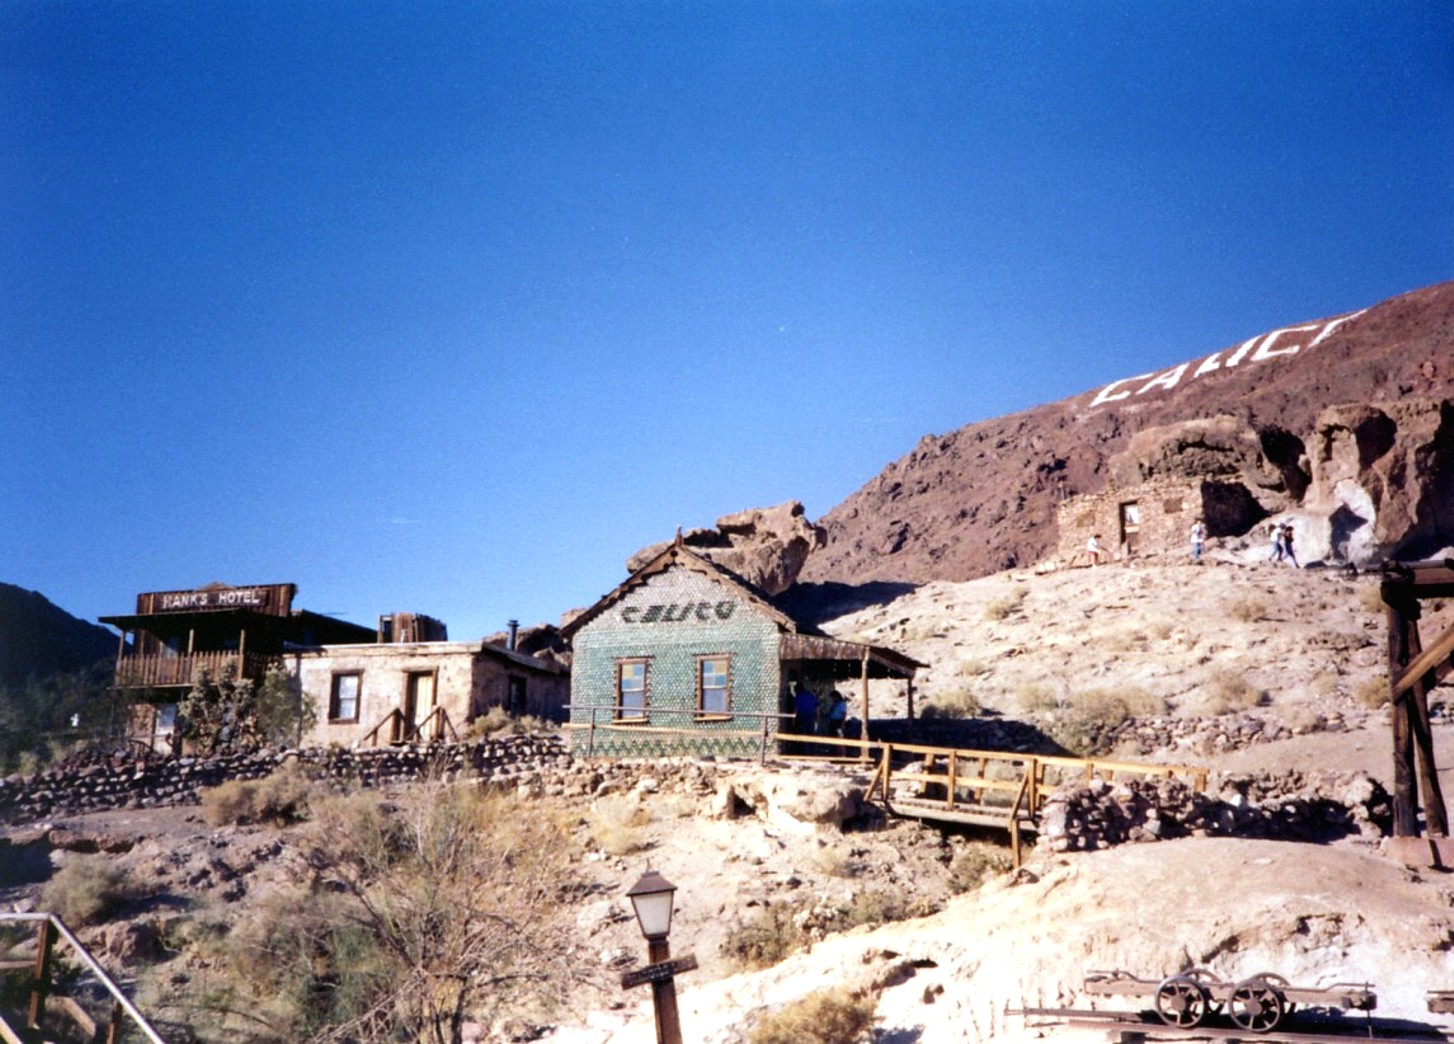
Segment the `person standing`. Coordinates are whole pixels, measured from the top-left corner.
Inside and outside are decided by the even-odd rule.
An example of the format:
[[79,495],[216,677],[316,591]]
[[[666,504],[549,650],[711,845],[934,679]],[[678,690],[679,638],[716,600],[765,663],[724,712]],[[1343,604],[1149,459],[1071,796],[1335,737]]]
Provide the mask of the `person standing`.
[[1100,542],[1100,534],[1092,534],[1086,545],[1086,552],[1092,567],[1096,566],[1102,559],[1106,552]]
[[840,738],[843,737],[844,724],[846,720],[848,707],[847,700],[841,692],[835,689],[831,693],[827,724],[828,735]]
[[1191,549],[1191,559],[1194,564],[1199,564],[1202,553],[1207,531],[1202,518],[1197,518],[1190,529]]
[[1284,548],[1283,525],[1274,522],[1271,527],[1271,544],[1269,558],[1269,562],[1282,562],[1284,555]]
[[1294,568],[1300,568],[1294,552],[1294,532],[1291,523],[1285,523],[1282,528],[1282,553],[1287,562]]
[[805,682],[798,682],[794,700],[794,732],[799,735],[815,735],[819,703],[818,697]]

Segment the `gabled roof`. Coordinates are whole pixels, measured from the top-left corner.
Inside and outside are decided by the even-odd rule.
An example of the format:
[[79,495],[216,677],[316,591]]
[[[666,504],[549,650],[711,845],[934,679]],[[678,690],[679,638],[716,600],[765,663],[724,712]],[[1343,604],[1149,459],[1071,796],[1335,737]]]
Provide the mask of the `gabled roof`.
[[581,628],[601,615],[651,578],[676,566],[700,573],[729,588],[787,633],[799,633],[800,627],[794,619],[773,605],[766,594],[736,574],[687,548],[679,535],[674,542],[635,572],[625,581],[576,618],[561,628],[561,636],[568,640]]
[[685,568],[700,573],[729,588],[778,626],[785,637],[782,651],[784,659],[830,660],[870,664],[875,667],[875,676],[912,676],[916,668],[928,666],[896,650],[832,637],[815,628],[804,625],[776,606],[764,592],[736,574],[686,547],[679,534],[678,539],[575,619],[561,628],[561,636],[568,640],[583,627],[600,616],[654,576],[673,568]]

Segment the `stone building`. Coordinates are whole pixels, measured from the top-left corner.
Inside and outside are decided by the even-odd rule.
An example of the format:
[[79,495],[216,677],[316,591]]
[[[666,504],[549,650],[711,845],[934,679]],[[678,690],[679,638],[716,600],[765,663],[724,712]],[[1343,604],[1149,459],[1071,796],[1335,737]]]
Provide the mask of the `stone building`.
[[304,745],[378,746],[406,742],[432,742],[464,731],[470,722],[497,706],[516,716],[527,714],[550,720],[561,720],[569,693],[569,671],[563,664],[485,642],[424,641],[323,647],[291,650],[284,660],[316,714],[316,721],[303,740]]
[[775,606],[765,595],[729,571],[688,549],[680,538],[642,565],[623,583],[561,629],[572,644],[571,704],[572,748],[579,754],[628,757],[699,755],[749,756],[774,747],[780,721],[793,715],[790,680],[804,683],[824,698],[837,686],[865,722],[868,678],[912,678],[919,663],[891,649],[839,640],[812,631]]
[[1061,565],[1088,564],[1085,548],[1094,534],[1113,559],[1124,559],[1143,554],[1176,553],[1189,551],[1191,525],[1201,517],[1211,537],[1244,534],[1248,517],[1262,514],[1244,486],[1237,483],[1203,479],[1166,478],[1125,486],[1112,486],[1100,492],[1069,497],[1057,507],[1058,543],[1056,556]]

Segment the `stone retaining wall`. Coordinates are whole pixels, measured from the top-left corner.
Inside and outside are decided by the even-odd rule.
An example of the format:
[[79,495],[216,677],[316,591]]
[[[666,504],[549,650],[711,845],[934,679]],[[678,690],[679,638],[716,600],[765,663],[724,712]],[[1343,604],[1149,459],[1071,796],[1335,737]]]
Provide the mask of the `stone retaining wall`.
[[299,764],[309,776],[366,786],[382,786],[438,775],[446,779],[464,778],[537,784],[543,772],[565,773],[573,762],[559,735],[541,735],[492,737],[475,742],[431,747],[411,746],[356,750],[336,748],[268,749],[246,754],[169,758],[129,753],[83,752],[48,770],[28,776],[14,775],[0,781],[0,823],[24,823],[55,815],[200,803],[201,790],[227,781],[264,778],[286,763]]
[[1229,836],[1319,842],[1353,835],[1375,840],[1385,835],[1391,822],[1391,799],[1381,784],[1362,773],[1309,777],[1297,772],[1228,776],[1215,779],[1207,792],[1198,792],[1178,779],[1129,780],[1110,784],[1098,779],[1085,786],[1063,787],[1050,797],[1042,814],[1039,844],[1053,852],[1093,850],[1130,842],[1144,842],[1190,836]]

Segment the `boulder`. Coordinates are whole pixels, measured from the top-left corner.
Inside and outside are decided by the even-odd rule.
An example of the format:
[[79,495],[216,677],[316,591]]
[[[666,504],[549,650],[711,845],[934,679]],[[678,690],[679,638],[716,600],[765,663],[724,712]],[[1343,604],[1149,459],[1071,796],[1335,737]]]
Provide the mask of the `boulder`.
[[1304,518],[1317,521],[1310,528],[1303,558],[1364,564],[1388,557],[1416,557],[1446,543],[1448,520],[1454,516],[1454,402],[1426,398],[1330,407],[1319,415],[1311,448],[1312,483],[1300,511]]
[[[827,540],[824,531],[807,520],[803,505],[796,501],[789,501],[770,508],[751,509],[719,518],[714,529],[696,529],[682,534],[682,542],[693,551],[728,570],[770,595],[780,594],[793,585],[811,553]],[[627,570],[633,573],[669,547],[669,541],[642,548],[627,560]]]

